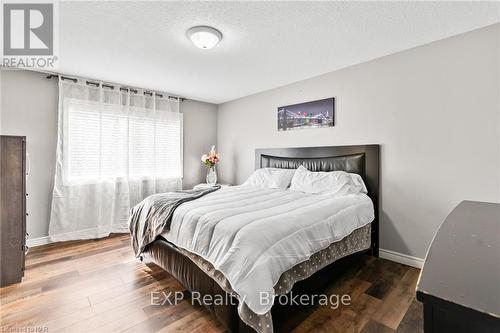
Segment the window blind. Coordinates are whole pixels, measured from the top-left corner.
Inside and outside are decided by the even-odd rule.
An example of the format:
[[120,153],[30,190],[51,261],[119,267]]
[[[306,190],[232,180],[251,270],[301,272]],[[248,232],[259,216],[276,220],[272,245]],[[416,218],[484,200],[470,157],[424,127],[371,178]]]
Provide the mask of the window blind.
[[135,107],[131,106],[125,109],[119,105],[101,103],[71,99],[67,99],[65,119],[66,139],[66,180],[69,184],[102,182],[121,180],[138,180],[149,177],[162,178],[182,178],[182,117],[181,113]]

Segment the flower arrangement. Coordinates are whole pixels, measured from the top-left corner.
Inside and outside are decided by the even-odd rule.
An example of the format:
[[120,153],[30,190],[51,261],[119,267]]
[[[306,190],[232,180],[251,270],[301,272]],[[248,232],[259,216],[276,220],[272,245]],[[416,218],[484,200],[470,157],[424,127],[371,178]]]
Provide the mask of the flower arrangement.
[[207,168],[213,168],[216,164],[220,162],[220,156],[215,150],[215,146],[212,146],[211,151],[207,154],[202,155],[201,160]]

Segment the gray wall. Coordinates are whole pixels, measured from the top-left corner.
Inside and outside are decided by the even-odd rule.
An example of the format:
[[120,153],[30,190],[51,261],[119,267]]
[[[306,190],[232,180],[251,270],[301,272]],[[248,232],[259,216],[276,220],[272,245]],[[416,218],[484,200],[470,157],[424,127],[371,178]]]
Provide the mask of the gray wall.
[[[35,72],[1,69],[1,115],[0,120],[1,134],[8,135],[27,135],[27,150],[29,154],[31,174],[28,178],[27,189],[29,194],[27,204],[29,214],[26,227],[31,238],[45,237],[48,231],[55,164],[55,157],[57,134],[57,111],[58,95],[57,80],[47,80],[45,74]],[[203,181],[205,176],[202,164],[199,159],[202,153],[209,150],[211,145],[216,143],[216,127],[217,105],[194,101],[185,101],[180,104],[180,109],[184,116],[184,187],[191,187],[195,184]]]
[[[402,52],[348,68],[219,105],[217,142],[223,158],[218,172],[223,182],[242,183],[254,169],[254,148],[342,145],[377,143],[381,145],[381,221],[380,238],[381,248],[423,258],[437,228],[452,208],[464,199],[491,201],[500,201],[500,185],[499,52],[500,26],[499,24]],[[334,128],[300,130],[288,132],[278,132],[276,126],[276,111],[278,106],[319,99],[336,96],[336,124]]]
[[205,182],[206,170],[200,159],[202,155],[208,152],[212,145],[217,145],[217,133],[216,129],[217,123],[217,105],[208,103],[189,100],[185,100],[181,105],[181,112],[183,113],[184,125],[184,169],[183,171],[184,175],[183,184],[184,188],[192,188],[194,185]]
[[[500,124],[499,95],[500,55],[499,51],[500,25],[496,25],[393,55],[220,105],[217,112],[217,105],[192,101],[181,102],[181,110],[184,114],[184,185],[189,187],[204,180],[205,172],[199,160],[200,155],[209,149],[211,144],[217,144],[222,153],[219,175],[222,182],[242,183],[254,168],[254,148],[378,143],[382,145],[382,194],[381,247],[422,258],[435,231],[448,212],[462,199],[500,201]],[[28,182],[28,211],[28,231],[33,238],[47,235],[54,170],[57,127],[57,85],[55,80],[47,80],[42,73],[1,70],[1,134],[27,135],[32,174]],[[337,97],[336,127],[326,129],[304,130],[284,133],[276,131],[276,107],[283,105],[333,96]]]
[[29,215],[27,219],[27,232],[34,238],[48,235],[48,226],[55,169],[55,155],[57,139],[57,117],[58,89],[56,80],[47,80],[44,75],[32,72],[5,70],[1,68],[1,109],[0,126],[2,135],[22,135],[27,137],[27,150],[29,157],[29,175],[27,185],[27,208]]

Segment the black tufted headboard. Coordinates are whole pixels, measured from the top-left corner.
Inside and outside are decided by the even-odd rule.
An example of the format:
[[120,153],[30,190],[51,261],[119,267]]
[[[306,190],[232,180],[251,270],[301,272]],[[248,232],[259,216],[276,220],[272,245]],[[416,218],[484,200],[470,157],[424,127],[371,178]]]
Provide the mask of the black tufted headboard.
[[344,171],[358,174],[363,178],[368,190],[368,194],[372,200],[375,208],[375,219],[372,223],[372,237],[371,241],[372,245],[372,255],[378,256],[379,243],[378,238],[379,233],[378,216],[379,186],[379,155],[380,150],[379,145],[357,145],[353,146],[336,146],[318,147],[284,148],[256,149],[255,156],[256,168],[272,167],[279,168],[294,169],[301,165],[312,171]]

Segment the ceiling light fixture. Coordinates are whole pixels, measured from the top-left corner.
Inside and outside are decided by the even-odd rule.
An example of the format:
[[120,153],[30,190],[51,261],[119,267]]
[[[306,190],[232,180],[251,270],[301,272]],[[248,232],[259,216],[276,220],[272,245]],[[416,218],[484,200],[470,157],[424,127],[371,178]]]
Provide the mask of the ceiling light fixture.
[[201,49],[210,49],[216,46],[222,39],[222,33],[216,29],[208,26],[198,26],[190,28],[187,32],[187,36],[193,43],[197,47]]

